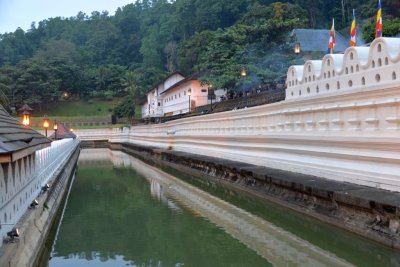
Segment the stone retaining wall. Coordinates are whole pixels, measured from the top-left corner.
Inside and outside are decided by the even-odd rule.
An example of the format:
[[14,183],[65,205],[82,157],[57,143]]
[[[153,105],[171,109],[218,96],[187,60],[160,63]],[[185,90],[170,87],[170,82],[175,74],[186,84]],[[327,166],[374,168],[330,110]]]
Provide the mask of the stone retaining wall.
[[238,190],[242,190],[277,203],[284,206],[322,221],[393,248],[400,249],[400,193],[353,184],[334,181],[314,176],[301,174],[239,162],[176,151],[136,145],[129,143],[110,143],[109,148],[116,150],[120,150],[126,153],[147,161],[150,160],[162,165],[166,165],[199,178],[200,179],[208,179]]

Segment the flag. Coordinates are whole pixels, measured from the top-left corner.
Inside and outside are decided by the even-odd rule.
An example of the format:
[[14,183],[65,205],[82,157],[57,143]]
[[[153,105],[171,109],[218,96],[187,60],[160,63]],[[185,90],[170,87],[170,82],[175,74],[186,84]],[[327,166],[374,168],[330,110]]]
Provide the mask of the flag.
[[356,46],[356,24],[355,11],[353,8],[353,16],[351,25],[350,34],[350,46]]
[[330,35],[328,47],[327,53],[329,54],[333,54],[334,52],[334,48],[336,41],[335,31],[334,26],[334,20],[333,18],[332,26],[330,31]]
[[377,16],[376,21],[376,25],[375,38],[383,37],[382,36],[382,15],[381,0],[379,0]]

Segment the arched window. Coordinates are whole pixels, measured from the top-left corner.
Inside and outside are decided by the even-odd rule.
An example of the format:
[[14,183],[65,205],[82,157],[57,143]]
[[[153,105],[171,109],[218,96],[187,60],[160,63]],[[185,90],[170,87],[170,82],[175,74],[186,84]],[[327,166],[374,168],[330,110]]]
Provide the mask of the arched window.
[[362,85],[365,85],[365,79],[366,78],[362,77]]
[[375,61],[373,59],[372,64],[372,68],[375,68]]
[[324,79],[326,79],[326,73],[324,73]]
[[378,52],[381,52],[382,49],[381,44],[378,44]]
[[350,53],[350,59],[353,60],[353,53]]
[[380,57],[378,60],[378,65],[379,67],[382,66],[382,61]]
[[340,82],[338,80],[337,84],[337,88],[339,91],[340,87]]
[[308,69],[308,71],[311,72],[311,66],[309,64]]
[[305,77],[305,81],[307,84],[307,77]]
[[294,76],[294,70],[292,70],[292,76]]
[[396,74],[393,70],[392,77],[393,78],[391,79],[396,80],[397,76],[396,78]]
[[330,78],[331,74],[330,76],[330,71],[328,71],[328,78]]
[[329,90],[329,84],[327,83],[325,87],[326,87],[326,90]]
[[328,58],[327,63],[327,65],[330,66],[330,60]]
[[389,64],[388,57],[386,57],[385,60],[385,65],[388,65]]
[[316,92],[319,93],[319,86],[316,87]]
[[351,80],[348,81],[348,86],[351,87],[352,87],[353,84]]
[[351,73],[355,72],[354,71],[354,69],[352,65],[350,69]]
[[380,75],[378,74],[376,74],[375,78],[378,83],[380,80]]
[[310,93],[310,89],[311,88],[307,87],[307,93]]
[[293,94],[295,93],[291,92],[291,96],[295,95]]
[[347,75],[348,73],[348,67],[346,67],[345,72]]
[[301,90],[299,90],[299,96],[301,96]]

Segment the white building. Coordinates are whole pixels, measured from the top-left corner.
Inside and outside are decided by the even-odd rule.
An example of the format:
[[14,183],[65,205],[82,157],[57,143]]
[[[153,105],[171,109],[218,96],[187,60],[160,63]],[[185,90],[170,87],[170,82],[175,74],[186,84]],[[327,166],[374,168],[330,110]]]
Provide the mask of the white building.
[[200,72],[192,75],[185,78],[181,73],[175,72],[167,77],[151,89],[147,94],[147,101],[142,106],[142,118],[147,118],[169,116],[185,113],[189,112],[189,105],[191,110],[192,110],[196,107],[208,104],[208,85],[202,84],[199,79],[205,72]]

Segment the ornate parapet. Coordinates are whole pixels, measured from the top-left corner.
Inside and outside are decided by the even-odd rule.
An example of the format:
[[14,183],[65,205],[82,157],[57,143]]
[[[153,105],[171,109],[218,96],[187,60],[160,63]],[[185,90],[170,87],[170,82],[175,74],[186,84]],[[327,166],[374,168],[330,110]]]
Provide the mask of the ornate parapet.
[[50,146],[35,152],[12,162],[4,163],[0,163],[0,238],[2,238],[13,228],[28,209],[33,200],[41,193],[42,187],[52,179],[56,171],[63,165],[79,144],[79,140],[73,139],[65,139],[52,142]]
[[311,60],[300,66],[292,66],[288,69],[287,78],[286,100],[293,100],[306,98],[328,96],[373,90],[395,86],[399,86],[400,82],[400,38],[378,38],[373,41],[369,47],[350,47],[342,54],[328,54],[321,60]]

